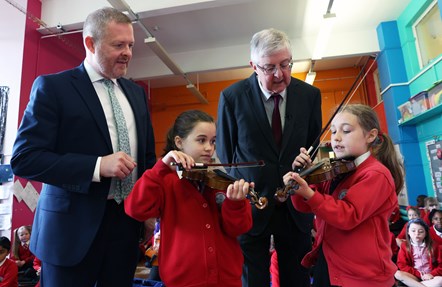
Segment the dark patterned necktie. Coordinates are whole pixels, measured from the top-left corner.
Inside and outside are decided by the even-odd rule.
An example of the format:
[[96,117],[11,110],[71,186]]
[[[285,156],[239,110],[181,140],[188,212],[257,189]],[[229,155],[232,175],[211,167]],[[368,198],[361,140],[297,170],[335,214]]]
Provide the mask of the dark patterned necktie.
[[281,147],[282,131],[282,126],[280,113],[279,108],[279,103],[281,96],[278,94],[274,94],[270,97],[274,99],[274,107],[272,115],[272,130],[273,134],[276,144],[279,148]]

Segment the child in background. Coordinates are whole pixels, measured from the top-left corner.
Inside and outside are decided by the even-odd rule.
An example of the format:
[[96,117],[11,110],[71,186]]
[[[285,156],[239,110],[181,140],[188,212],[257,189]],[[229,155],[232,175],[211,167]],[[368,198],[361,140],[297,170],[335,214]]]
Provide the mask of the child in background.
[[25,225],[16,229],[14,233],[14,241],[12,247],[12,258],[16,263],[18,267],[19,273],[19,281],[27,281],[36,279],[36,273],[33,267],[33,263],[35,256],[31,252],[29,248],[31,232],[31,226]]
[[[33,267],[36,272],[37,277],[40,277],[41,269],[41,260],[36,257],[35,256],[33,263]],[[40,282],[39,280],[35,286],[36,287],[40,287]]]
[[4,237],[0,237],[0,287],[18,287],[18,268],[13,260],[6,258],[10,251],[11,245],[10,240],[6,237],[2,236]]
[[395,274],[395,278],[403,283],[407,286],[433,286],[435,287],[442,286],[442,255],[440,247],[432,244],[432,241],[428,231],[429,229],[426,223],[422,219],[419,218],[408,221],[407,228],[406,242],[403,242],[400,249],[397,262],[399,269]]
[[[417,207],[409,206],[407,209],[407,216],[409,221],[415,219],[420,218],[420,211]],[[399,248],[402,244],[402,243],[406,241],[407,225],[408,224],[405,224],[402,230],[398,235],[396,238],[396,242]]]
[[429,233],[434,245],[442,245],[442,210],[437,209],[433,209],[428,216],[430,221],[432,222],[432,226],[430,226],[429,231]]
[[[358,104],[345,106],[333,119],[330,127],[332,148],[338,159],[347,159],[354,158],[355,170],[339,181],[328,181],[310,186],[297,172],[288,172],[283,178],[285,185],[291,180],[298,184],[293,190],[296,194],[290,198],[296,209],[302,212],[313,212],[316,216],[317,231],[315,247],[307,254],[302,261],[303,266],[308,268],[315,264],[313,275],[313,286],[318,287],[334,286],[351,287],[379,287],[394,286],[394,274],[397,268],[392,260],[391,241],[388,219],[398,204],[397,194],[403,187],[403,168],[390,138],[381,132],[377,115],[370,107]],[[301,148],[301,153],[295,158],[294,167],[311,167],[312,161],[305,148]]]
[[421,218],[423,218],[425,211],[425,199],[429,196],[425,195],[421,194],[422,195],[418,195],[416,199],[416,206],[419,210],[421,214],[420,217]]
[[241,287],[243,257],[237,237],[252,228],[251,206],[246,196],[254,183],[248,183],[241,179],[228,186],[227,191],[212,189],[199,180],[180,178],[181,173],[171,163],[179,164],[184,169],[183,174],[192,171],[198,174],[194,177],[204,177],[208,170],[191,170],[195,163],[210,163],[215,150],[216,126],[212,117],[203,112],[195,110],[181,113],[168,133],[165,153],[152,169],[146,171],[136,184],[124,204],[126,213],[141,222],[152,217],[160,218],[161,241],[159,252],[160,277],[166,286],[181,287],[187,286],[234,287]]
[[152,240],[152,245],[147,249],[145,254],[147,258],[146,265],[146,267],[150,268],[149,276],[148,279],[151,280],[157,281],[161,281],[161,278],[159,272],[158,255],[160,243],[160,223],[158,219],[157,219],[155,224],[154,233]]
[[429,215],[432,210],[435,209],[440,209],[440,205],[436,197],[428,197],[424,199],[425,204],[425,208],[422,216],[421,217],[426,223],[429,226],[433,225],[432,224],[431,220],[429,219]]

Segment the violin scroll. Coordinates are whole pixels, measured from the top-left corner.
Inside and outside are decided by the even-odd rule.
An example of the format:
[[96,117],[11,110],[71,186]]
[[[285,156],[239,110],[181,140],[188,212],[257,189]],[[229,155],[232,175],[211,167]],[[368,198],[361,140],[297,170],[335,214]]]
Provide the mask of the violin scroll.
[[267,207],[268,201],[266,197],[258,197],[257,193],[256,193],[252,187],[251,189],[250,187],[249,192],[246,197],[250,200],[250,203],[255,205],[255,207],[259,209],[263,209]]

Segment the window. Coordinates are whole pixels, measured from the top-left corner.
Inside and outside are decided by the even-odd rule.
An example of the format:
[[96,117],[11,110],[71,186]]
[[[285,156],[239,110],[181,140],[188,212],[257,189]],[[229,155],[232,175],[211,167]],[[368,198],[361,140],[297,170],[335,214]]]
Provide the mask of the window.
[[416,22],[413,26],[413,30],[415,35],[417,52],[418,53],[419,63],[421,68],[425,66],[432,60],[441,54],[442,54],[442,24],[440,10],[436,0],[434,1]]

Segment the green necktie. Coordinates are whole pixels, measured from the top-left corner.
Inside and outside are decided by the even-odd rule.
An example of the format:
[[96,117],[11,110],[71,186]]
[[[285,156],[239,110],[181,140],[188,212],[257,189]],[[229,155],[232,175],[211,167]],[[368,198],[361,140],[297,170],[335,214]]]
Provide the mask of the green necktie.
[[[114,87],[114,82],[108,79],[103,79],[104,86],[109,96],[112,108],[116,126],[117,133],[118,143],[117,147],[118,151],[122,151],[131,156],[129,138],[128,131],[126,123],[122,109],[115,94]],[[122,180],[118,179],[116,181],[116,187],[113,193],[114,198],[116,202],[121,203],[127,196],[130,192],[133,186],[133,182],[131,174]]]

